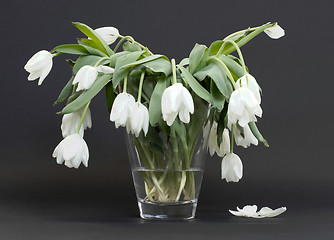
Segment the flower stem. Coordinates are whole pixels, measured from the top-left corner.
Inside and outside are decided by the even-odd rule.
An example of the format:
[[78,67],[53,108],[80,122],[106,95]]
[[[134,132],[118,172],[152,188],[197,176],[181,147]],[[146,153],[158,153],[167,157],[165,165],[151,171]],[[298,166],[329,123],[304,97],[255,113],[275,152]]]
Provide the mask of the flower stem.
[[235,84],[234,79],[228,68],[223,61],[216,57],[216,56],[212,56],[208,58],[208,61],[213,60],[219,63],[225,70],[230,81],[234,88],[235,89],[237,89],[237,85]]
[[121,45],[124,40],[123,39],[131,41],[133,43],[135,43],[139,45],[142,49],[147,51],[150,55],[153,55],[153,53],[146,47],[140,43],[136,41],[130,36],[125,36],[119,35],[119,36],[121,39],[117,45],[116,46],[114,52],[116,52],[116,51],[120,45]]
[[127,90],[127,74],[124,79],[123,90],[123,92],[126,92]]
[[230,38],[239,34],[249,31],[253,31],[265,25],[269,25],[271,23],[269,22],[265,24],[260,26],[256,27],[249,28],[235,32],[229,35],[222,40],[225,41]]
[[225,46],[229,43],[233,45],[236,49],[240,58],[242,66],[244,70],[244,74],[247,74],[247,72],[243,56],[239,47],[234,41],[230,40],[226,40],[221,46],[216,55],[214,56],[219,56],[223,50]]
[[234,132],[233,134],[234,129],[234,125],[232,123],[231,127],[231,131],[230,144],[230,153],[233,153],[233,146],[234,140],[233,142],[234,138],[233,140],[234,136]]
[[138,92],[138,97],[137,101],[140,102],[141,102],[141,98],[142,90],[143,82],[145,74],[145,71],[142,71],[140,79],[139,87]]
[[87,111],[91,101],[90,101],[87,103],[81,118],[77,131],[77,134],[79,134],[81,126],[83,122],[83,120]]
[[173,59],[171,59],[172,66],[173,80],[173,84],[176,83],[177,83],[176,72],[176,65],[174,57]]
[[53,52],[52,57],[54,57],[64,54],[61,52],[56,52],[58,53],[54,53]]
[[101,58],[95,63],[94,67],[100,66],[99,65],[100,63],[105,60],[110,59],[110,57],[103,57]]

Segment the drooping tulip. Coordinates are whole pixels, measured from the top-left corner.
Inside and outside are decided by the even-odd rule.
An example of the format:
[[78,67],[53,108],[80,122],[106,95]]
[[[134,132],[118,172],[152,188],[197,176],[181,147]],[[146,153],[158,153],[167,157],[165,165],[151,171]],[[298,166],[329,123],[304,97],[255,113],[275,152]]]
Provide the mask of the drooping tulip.
[[213,156],[215,152],[216,152],[218,156],[222,157],[229,152],[230,148],[230,141],[228,129],[224,129],[222,136],[222,141],[220,145],[221,146],[218,146],[217,137],[218,139],[217,132],[218,123],[214,121],[211,128],[208,140],[208,146],[210,155]]
[[88,166],[89,154],[88,146],[84,140],[80,135],[75,133],[63,139],[56,147],[54,151],[52,156],[55,158],[58,164],[63,164],[65,161],[65,165],[70,168],[78,168],[82,162],[84,164],[83,165],[87,167]]
[[28,80],[31,81],[35,80],[39,77],[38,85],[41,85],[44,80],[51,70],[52,69],[53,61],[53,55],[49,52],[45,50],[41,50],[32,56],[28,61],[24,67],[25,70],[31,74],[28,76]]
[[274,26],[266,29],[264,31],[270,38],[274,39],[278,39],[284,36],[285,34],[285,33],[284,29],[277,24],[277,25]]
[[98,73],[97,68],[89,65],[85,65],[78,71],[74,79],[72,84],[74,85],[74,84],[78,83],[78,86],[76,90],[77,91],[89,89],[96,79],[98,75]]
[[[77,132],[77,129],[81,120],[84,109],[84,107],[73,113],[65,114],[63,116],[61,125],[62,135],[64,138]],[[84,130],[92,127],[92,122],[90,109],[88,108],[85,115],[80,129],[79,134],[82,138],[84,135]]]
[[237,145],[246,148],[250,146],[252,144],[256,146],[258,145],[258,141],[251,131],[249,126],[247,124],[244,128],[243,126],[243,134],[244,136],[241,135],[241,133],[237,127],[235,126],[233,131],[234,133],[234,139]]
[[194,105],[192,97],[188,90],[180,83],[175,83],[166,89],[163,93],[161,103],[161,109],[164,121],[166,121],[168,126],[171,126],[178,115],[181,121],[185,123],[189,123],[190,119],[190,114],[194,114]]
[[227,182],[237,182],[242,178],[243,174],[243,166],[241,160],[236,154],[232,153],[229,153],[223,158],[221,166],[221,177],[222,179],[226,179]]
[[149,123],[149,115],[148,110],[143,104],[139,102],[134,102],[136,103],[129,103],[135,105],[131,106],[130,107],[131,111],[130,116],[130,124],[127,124],[127,131],[132,133],[137,137],[138,137],[142,129],[146,137],[146,135],[148,131]]
[[259,103],[259,104],[261,103],[260,88],[256,80],[253,76],[249,74],[245,74],[245,75],[238,79],[236,83],[238,86],[248,88],[253,94],[256,99]]
[[113,27],[101,27],[94,30],[94,31],[100,35],[108,45],[109,45],[115,42],[119,36],[119,32],[117,28]]
[[262,110],[258,101],[252,92],[248,88],[244,87],[240,87],[233,91],[230,98],[229,103],[228,110],[227,115],[228,113],[228,119],[231,124],[235,124],[238,122],[241,127],[245,127],[249,122],[253,121],[257,121],[255,116],[262,117]]
[[133,96],[125,92],[118,94],[114,101],[111,111],[110,116],[110,120],[115,122],[116,129],[120,126],[124,127],[128,124],[130,124],[130,115],[132,111],[132,109],[135,105],[135,100]]

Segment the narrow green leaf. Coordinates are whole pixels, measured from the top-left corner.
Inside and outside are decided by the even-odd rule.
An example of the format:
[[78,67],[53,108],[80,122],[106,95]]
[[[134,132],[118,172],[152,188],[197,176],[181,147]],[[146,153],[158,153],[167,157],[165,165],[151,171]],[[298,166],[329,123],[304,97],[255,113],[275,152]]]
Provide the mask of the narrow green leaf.
[[142,49],[137,43],[133,43],[128,41],[124,43],[123,46],[123,50],[126,51],[134,52],[137,51],[141,51]]
[[104,47],[98,44],[92,40],[87,38],[78,38],[77,40],[79,44],[85,47],[89,47],[99,51],[100,52],[102,52],[106,57],[108,53],[107,52]]
[[127,68],[123,68],[124,65],[130,64],[136,61],[144,52],[145,51],[138,51],[136,52],[132,52],[118,58],[117,59],[115,66],[115,68],[113,80],[113,84],[114,88],[117,86],[120,81],[124,79],[127,74],[129,69]]
[[98,77],[90,88],[82,93],[81,95],[72,102],[63,108],[62,113],[63,114],[67,114],[76,111],[82,107],[88,102],[101,91],[101,90],[108,82],[111,79],[112,75],[110,74],[107,74],[99,76]]
[[164,58],[159,58],[154,60],[141,64],[153,72],[157,73],[161,72],[162,73],[166,76],[168,76],[170,75],[172,71],[172,67],[170,62]]
[[189,84],[190,88],[200,97],[209,103],[213,104],[213,100],[211,95],[205,88],[201,86],[197,80],[188,72],[188,70],[181,66],[180,66],[177,68],[181,70],[181,76],[184,81]]
[[255,123],[256,122],[251,122],[248,124],[251,130],[254,135],[258,140],[259,141],[263,143],[266,147],[269,147],[269,144],[268,143],[261,134],[258,129]]
[[75,64],[75,61],[74,61],[70,59],[66,59],[66,62],[73,68]]
[[166,81],[165,77],[161,77],[158,81],[154,89],[150,100],[149,109],[149,120],[151,125],[153,126],[157,125],[157,124],[161,118],[161,101],[162,95],[164,91],[166,88]]
[[67,44],[63,45],[60,45],[54,48],[52,51],[56,51],[57,52],[70,54],[79,55],[88,55],[89,53],[84,47],[78,44]]
[[115,95],[115,94],[112,82],[111,81],[107,83],[105,87],[106,91],[106,102],[109,113],[111,112],[111,109],[116,96]]
[[211,62],[208,66],[204,68],[200,71],[195,73],[194,75],[197,79],[202,80],[206,78],[208,76],[213,80],[220,91],[226,98],[229,98],[232,92],[233,92],[233,88],[229,80],[228,79],[224,69],[219,63],[215,62]]
[[212,80],[211,82],[210,91],[213,98],[213,102],[214,102],[213,106],[219,110],[221,110],[225,101],[225,97],[220,91],[217,87],[215,83]]
[[[125,65],[121,67],[121,69],[125,69],[133,67],[137,65],[143,64],[163,57],[163,58],[168,59],[165,56],[157,54],[158,55],[153,55],[146,57],[142,59]],[[141,52],[143,51],[139,51],[137,52]]]
[[110,62],[110,66],[114,68],[115,68],[116,63],[118,58],[119,58],[128,54],[132,52],[126,51],[122,51],[124,52],[120,52],[113,54],[115,55],[112,55],[110,59],[111,59]]
[[186,58],[182,59],[180,63],[179,62],[178,66],[183,66],[183,67],[187,65],[189,65],[189,58]]
[[200,63],[207,47],[205,45],[201,45],[196,43],[189,56],[189,71],[192,75],[193,74]]
[[[254,31],[241,38],[240,39],[237,43],[237,44],[239,47],[240,48],[247,43],[252,39],[258,35],[259,34],[263,32],[266,28],[271,27],[275,24],[267,23]],[[232,45],[231,44],[229,48],[225,48],[223,52],[222,53],[226,55],[236,50],[234,46]]]
[[94,30],[85,24],[77,22],[73,22],[73,26],[74,25],[83,33],[88,37],[92,39],[95,42],[100,45],[105,49],[109,56],[110,56],[114,53],[113,52],[107,44],[103,39],[103,38],[98,35]]
[[73,87],[72,83],[74,78],[74,76],[71,77],[71,78],[62,90],[59,96],[58,97],[58,98],[53,105],[57,105],[57,104],[62,102],[69,96],[71,92]]
[[222,54],[217,57],[222,60],[229,69],[232,72],[239,78],[243,76],[244,75],[244,71],[242,67],[237,62],[233,60],[229,57],[226,56]]

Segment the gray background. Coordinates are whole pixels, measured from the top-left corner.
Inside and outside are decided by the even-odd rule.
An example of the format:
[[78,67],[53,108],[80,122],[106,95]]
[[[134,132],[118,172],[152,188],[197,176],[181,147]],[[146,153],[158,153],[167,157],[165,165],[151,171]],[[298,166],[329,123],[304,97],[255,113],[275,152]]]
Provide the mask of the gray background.
[[[1,37],[1,93],[0,152],[1,156],[0,179],[0,239],[126,239],[158,237],[162,239],[173,236],[201,239],[205,236],[215,239],[333,239],[334,235],[333,184],[334,186],[332,149],[333,85],[333,2],[321,0],[315,1],[161,1],[112,1],[10,1],[0,3]],[[123,35],[131,35],[156,53],[161,53],[178,61],[187,56],[196,42],[208,45],[232,32],[276,20],[286,31],[286,36],[279,40],[273,40],[262,34],[242,48],[247,65],[261,86],[264,94],[262,106],[264,114],[258,125],[261,131],[270,143],[270,149],[261,146],[235,150],[244,163],[244,177],[238,184],[220,181],[220,158],[208,156],[196,220],[185,222],[151,222],[139,220],[134,190],[122,130],[116,130],[110,121],[104,101],[104,91],[92,101],[93,130],[86,131],[85,138],[90,150],[89,167],[76,170],[57,165],[51,155],[54,148],[62,138],[60,128],[61,116],[55,114],[61,107],[51,107],[62,87],[69,79],[71,70],[65,62],[66,57],[62,56],[54,59],[54,68],[41,87],[35,82],[28,82],[23,66],[34,53],[42,49],[51,49],[58,44],[71,43],[83,35],[71,25],[71,21],[82,21],[94,28],[111,25],[117,27]],[[288,211],[279,217],[272,219],[244,219],[231,216],[227,210],[247,204],[274,207],[288,206]]]

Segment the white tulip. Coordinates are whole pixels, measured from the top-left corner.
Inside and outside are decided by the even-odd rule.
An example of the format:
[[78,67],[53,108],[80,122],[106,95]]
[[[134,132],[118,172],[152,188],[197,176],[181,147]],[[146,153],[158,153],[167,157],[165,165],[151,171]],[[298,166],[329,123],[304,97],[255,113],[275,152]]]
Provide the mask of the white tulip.
[[114,27],[101,27],[99,28],[94,30],[95,32],[101,36],[108,45],[109,45],[115,42],[119,36],[120,35],[118,29]]
[[236,216],[249,217],[255,218],[274,217],[279,215],[286,211],[287,209],[286,207],[282,207],[274,210],[270,209],[272,208],[266,207],[261,208],[261,210],[257,212],[257,206],[255,205],[245,205],[241,210],[238,206],[236,211],[229,210],[230,213]]
[[129,123],[131,124],[127,124],[127,131],[133,133],[137,137],[138,137],[141,130],[143,130],[145,137],[148,131],[149,123],[149,115],[148,110],[142,103],[138,102],[132,103],[133,102],[129,103],[134,105],[130,106],[131,112],[129,118],[130,116],[130,120]]
[[97,68],[89,65],[85,65],[78,71],[74,79],[72,84],[74,85],[77,83],[79,83],[77,88],[76,91],[85,90],[85,89],[89,89],[96,79],[98,75],[98,73]]
[[208,140],[208,146],[210,155],[213,156],[216,152],[218,156],[222,157],[230,151],[230,142],[229,133],[227,129],[224,129],[222,136],[222,141],[220,145],[221,146],[218,146],[217,137],[218,139],[217,132],[218,123],[214,121],[211,128]]
[[[82,117],[82,116],[85,106],[77,111],[69,114],[64,114],[61,125],[62,135],[64,138],[75,133],[76,133],[78,127]],[[84,130],[92,127],[91,113],[89,107],[87,110],[80,129],[79,134],[82,138],[84,135]]]
[[245,127],[248,123],[253,121],[257,121],[255,115],[259,117],[263,116],[262,115],[262,110],[260,106],[258,101],[252,92],[248,88],[244,87],[241,87],[232,92],[229,102],[229,105],[227,115],[228,113],[228,119],[231,124],[236,124],[238,120],[238,122],[241,127]]
[[24,67],[25,70],[31,74],[28,76],[28,80],[31,81],[35,80],[39,77],[38,85],[41,85],[44,80],[51,70],[53,63],[53,55],[49,52],[45,50],[41,50],[32,56],[28,61]]
[[194,105],[192,97],[188,90],[180,83],[175,83],[166,89],[163,93],[161,103],[161,109],[163,116],[164,121],[166,121],[168,126],[172,125],[178,114],[180,119],[183,123],[189,123],[190,119],[190,113],[193,114],[194,112]]
[[115,122],[116,129],[120,126],[124,127],[130,124],[130,115],[132,111],[132,109],[135,105],[135,100],[133,96],[125,92],[118,94],[114,101],[111,111],[110,118],[110,120]]
[[278,25],[275,25],[275,26],[265,29],[264,31],[269,37],[273,39],[277,39],[283,37],[285,34],[285,32],[283,28]]
[[247,124],[244,128],[243,126],[244,138],[241,134],[237,126],[234,126],[233,133],[234,131],[234,139],[237,145],[237,146],[241,146],[245,148],[249,147],[252,144],[256,146],[258,145],[258,141],[251,131],[249,126]]
[[222,175],[221,176],[222,179],[226,179],[227,182],[237,182],[242,178],[243,174],[243,167],[242,163],[240,159],[236,154],[232,153],[228,153],[223,159],[222,161],[221,168]]
[[63,164],[65,161],[65,165],[70,168],[75,167],[73,168],[78,168],[82,162],[87,168],[88,164],[89,154],[88,147],[86,143],[82,137],[78,134],[73,134],[69,136],[68,136],[59,143],[55,149],[52,156],[55,158],[58,164]]
[[249,89],[253,94],[256,99],[259,103],[259,104],[261,103],[260,88],[256,80],[253,76],[249,74],[245,74],[245,75],[238,79],[236,83],[237,85],[241,87],[245,87]]

